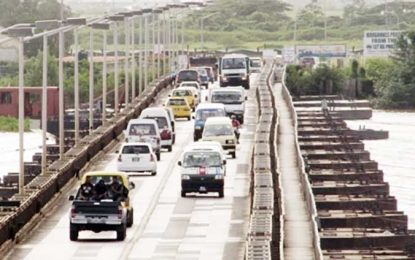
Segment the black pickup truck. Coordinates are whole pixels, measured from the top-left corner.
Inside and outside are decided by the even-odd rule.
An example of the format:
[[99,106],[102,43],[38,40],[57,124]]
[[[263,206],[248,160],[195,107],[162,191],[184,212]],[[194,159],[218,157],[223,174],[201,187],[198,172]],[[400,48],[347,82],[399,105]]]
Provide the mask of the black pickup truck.
[[125,239],[127,226],[127,211],[125,207],[123,207],[122,202],[114,201],[111,200],[91,201],[73,200],[73,202],[70,214],[70,240],[75,242],[78,238],[79,231],[89,230],[97,233],[103,231],[116,231],[117,235],[117,240],[121,241]]

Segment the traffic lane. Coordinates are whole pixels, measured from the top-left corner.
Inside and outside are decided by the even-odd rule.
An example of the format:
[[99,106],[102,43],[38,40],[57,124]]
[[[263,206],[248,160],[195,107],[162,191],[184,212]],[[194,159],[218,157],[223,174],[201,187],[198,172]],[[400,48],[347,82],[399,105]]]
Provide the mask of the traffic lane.
[[[225,179],[225,198],[218,198],[216,193],[210,193],[205,195],[197,194],[190,194],[185,199],[180,196],[181,184],[180,167],[176,165],[168,181],[170,185],[166,185],[148,222],[142,236],[134,238],[138,241],[133,246],[128,254],[128,259],[243,259],[249,218],[249,209],[250,201],[249,192],[250,164],[252,153],[254,133],[256,127],[257,117],[256,103],[254,98],[250,98],[247,102],[246,121],[241,130],[241,138],[238,146],[236,159],[228,159],[227,172]],[[248,93],[250,97],[255,97],[255,90],[251,89]]]
[[[176,142],[172,153],[162,152],[161,161],[158,162],[158,174],[153,177],[142,176],[130,178],[137,186],[131,193],[134,210],[134,223],[133,227],[128,229],[126,241],[120,242],[115,242],[115,232],[107,232],[95,233],[87,231],[82,231],[79,236],[80,242],[69,242],[69,211],[72,203],[67,200],[69,194],[75,194],[79,183],[71,191],[64,195],[56,210],[42,222],[40,226],[28,240],[16,246],[7,259],[34,259],[47,258],[56,256],[56,252],[62,252],[62,259],[75,259],[78,257],[84,257],[94,259],[98,256],[103,259],[118,259],[123,250],[123,247],[131,240],[132,234],[140,225],[140,222],[152,199],[157,195],[155,193],[160,182],[166,174],[170,173],[171,162],[177,161],[178,157],[191,138],[193,123],[185,121],[177,121]],[[88,170],[116,170],[117,156],[115,152],[122,144],[118,144],[114,149],[95,164],[91,166]],[[157,103],[162,104],[167,92],[163,92],[161,96],[157,99]],[[111,250],[106,250],[108,242],[111,242]]]

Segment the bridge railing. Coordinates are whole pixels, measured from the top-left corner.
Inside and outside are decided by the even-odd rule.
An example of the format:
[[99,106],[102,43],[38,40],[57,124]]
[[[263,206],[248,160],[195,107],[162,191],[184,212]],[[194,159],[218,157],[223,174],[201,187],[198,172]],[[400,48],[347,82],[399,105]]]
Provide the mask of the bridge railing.
[[298,140],[298,125],[297,114],[293,102],[292,98],[287,87],[285,83],[286,75],[286,69],[284,66],[282,77],[282,91],[283,97],[287,103],[291,114],[293,119],[292,124],[294,127],[295,133],[297,161],[297,166],[299,171],[303,189],[303,195],[306,200],[309,212],[309,216],[312,221],[313,225],[312,229],[313,239],[314,253],[315,259],[319,260],[323,258],[320,241],[319,231],[319,221],[318,214],[314,197],[308,176],[305,170],[305,166],[303,158],[301,152]]

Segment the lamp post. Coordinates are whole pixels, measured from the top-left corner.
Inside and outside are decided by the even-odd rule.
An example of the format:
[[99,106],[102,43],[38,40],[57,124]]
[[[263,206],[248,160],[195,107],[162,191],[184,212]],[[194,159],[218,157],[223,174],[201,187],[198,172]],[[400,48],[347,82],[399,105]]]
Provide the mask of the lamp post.
[[[75,125],[74,129],[75,139],[75,145],[78,145],[80,137],[79,132],[79,107],[80,103],[79,96],[79,53],[78,30],[78,28],[75,28],[74,31],[74,93],[74,101],[75,115],[74,120]],[[86,19],[84,18],[72,18],[67,20],[68,24],[73,25],[85,25],[86,23]]]
[[94,29],[102,30],[103,32],[103,40],[102,45],[103,59],[102,80],[102,117],[101,122],[102,120],[102,126],[106,126],[106,117],[107,95],[107,32],[110,28],[110,24],[107,22],[103,22],[99,23],[95,23],[91,24],[91,28]]
[[205,47],[204,44],[204,20],[216,14],[217,13],[214,13],[207,15],[201,18],[201,48],[203,51]]
[[[42,155],[41,164],[42,174],[46,174],[47,170],[47,121],[47,88],[48,82],[47,84],[48,66],[48,35],[44,33],[43,38],[43,48],[42,81],[42,140]],[[61,26],[60,22],[56,20],[46,20],[44,21],[35,21],[35,25],[37,29],[46,30],[56,29]]]
[[109,21],[113,21],[113,34],[114,54],[114,116],[118,115],[119,109],[119,70],[118,49],[118,22],[120,22],[124,20],[124,16],[120,15],[115,15],[108,17]]
[[18,27],[16,28],[12,28],[7,31],[7,34],[11,37],[17,38],[19,43],[18,52],[18,72],[19,84],[18,93],[19,107],[18,111],[19,117],[19,163],[19,194],[24,196],[24,133],[24,73],[24,37],[33,35],[33,28],[29,27]]

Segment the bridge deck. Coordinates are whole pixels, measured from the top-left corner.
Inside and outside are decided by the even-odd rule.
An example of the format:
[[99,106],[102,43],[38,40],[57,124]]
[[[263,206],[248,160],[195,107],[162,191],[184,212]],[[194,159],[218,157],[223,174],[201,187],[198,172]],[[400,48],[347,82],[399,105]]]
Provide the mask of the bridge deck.
[[302,189],[300,177],[296,164],[295,129],[292,124],[292,118],[289,111],[287,103],[283,99],[281,91],[281,84],[277,84],[274,88],[277,109],[280,119],[279,123],[281,130],[278,137],[278,151],[281,179],[281,184],[283,188],[283,195],[285,215],[284,222],[284,259],[314,259],[312,239],[312,224],[309,218],[308,211],[305,199],[302,194]]

